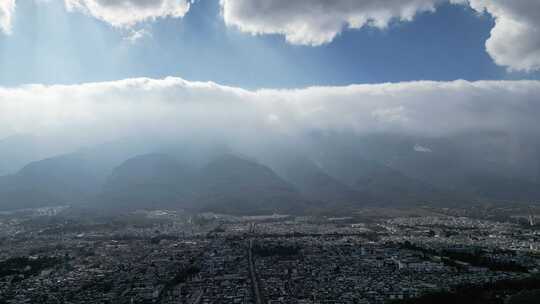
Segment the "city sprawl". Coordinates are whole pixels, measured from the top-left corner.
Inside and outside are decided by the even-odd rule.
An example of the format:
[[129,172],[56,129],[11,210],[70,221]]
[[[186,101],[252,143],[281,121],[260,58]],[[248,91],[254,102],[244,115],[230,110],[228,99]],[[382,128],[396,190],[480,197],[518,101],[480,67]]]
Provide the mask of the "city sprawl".
[[434,292],[450,291],[457,286],[484,284],[507,280],[522,280],[535,276],[540,268],[540,232],[533,216],[514,217],[507,221],[490,220],[464,216],[450,210],[423,210],[407,213],[364,217],[357,214],[345,217],[276,215],[270,216],[229,216],[214,214],[190,214],[178,211],[141,211],[119,216],[89,216],[70,214],[67,207],[57,207],[0,214],[0,303],[383,303],[417,297]]

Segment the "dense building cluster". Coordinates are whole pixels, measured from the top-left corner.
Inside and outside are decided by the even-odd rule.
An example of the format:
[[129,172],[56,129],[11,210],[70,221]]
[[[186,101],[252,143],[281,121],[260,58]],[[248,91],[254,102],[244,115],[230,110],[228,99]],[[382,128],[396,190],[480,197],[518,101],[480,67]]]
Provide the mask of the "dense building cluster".
[[65,215],[65,210],[45,212],[41,211],[0,215],[0,247],[0,303],[293,303],[383,303],[395,299],[414,298],[430,292],[450,289],[454,286],[475,284],[528,277],[540,270],[540,259],[536,250],[540,245],[540,235],[537,230],[515,224],[441,215],[426,217],[393,217],[363,222],[354,218],[268,216],[264,217],[237,217],[208,214],[191,215],[182,212],[162,211],[142,212],[116,217]]

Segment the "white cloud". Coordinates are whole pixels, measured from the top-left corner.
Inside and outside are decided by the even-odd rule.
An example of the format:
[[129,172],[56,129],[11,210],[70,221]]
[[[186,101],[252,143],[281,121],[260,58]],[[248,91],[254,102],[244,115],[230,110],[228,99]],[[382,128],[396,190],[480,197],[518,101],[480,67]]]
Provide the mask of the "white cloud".
[[255,34],[277,34],[284,35],[287,41],[292,44],[317,46],[333,41],[338,34],[347,29],[358,29],[366,26],[386,28],[392,20],[411,21],[418,13],[435,11],[438,5],[446,3],[469,5],[478,12],[486,12],[494,17],[496,23],[486,44],[486,50],[498,65],[509,67],[509,69],[525,71],[540,70],[540,1],[536,0],[392,0],[385,1],[375,0],[336,0],[332,1],[320,0],[220,0],[224,20],[226,25],[235,27],[244,32]]
[[2,32],[6,34],[10,34],[12,29],[12,21],[15,10],[16,4],[15,5],[15,0],[0,0],[0,32]]
[[127,35],[123,39],[133,44],[145,38],[152,37],[152,33],[147,29],[145,28],[141,28],[143,29],[129,29]]
[[133,134],[155,136],[174,136],[204,134],[233,141],[249,138],[252,143],[265,138],[265,134],[301,135],[314,130],[331,131],[349,131],[361,133],[384,132],[438,136],[452,133],[483,130],[513,132],[522,131],[540,133],[537,118],[540,114],[540,81],[414,82],[338,87],[316,87],[293,90],[262,90],[252,91],[209,83],[187,81],[177,78],[159,79],[129,79],[120,81],[64,86],[35,85],[12,88],[0,88],[0,136],[16,133],[51,134],[66,134],[76,138],[110,140]]
[[87,14],[110,24],[115,27],[131,27],[138,23],[146,21],[151,21],[160,18],[172,17],[173,18],[181,18],[189,11],[190,3],[188,0],[65,0],[65,4],[68,11],[81,11]]
[[245,32],[256,34],[281,34],[285,36],[287,41],[293,44],[311,45],[315,46],[331,42],[337,35],[345,29],[358,29],[364,26],[371,26],[379,28],[386,28],[392,20],[411,21],[417,13],[435,10],[436,5],[448,0],[389,0],[385,1],[375,0],[336,0],[332,1],[320,0],[220,0],[224,21],[229,26],[234,26]]
[[417,144],[413,147],[413,149],[414,151],[422,153],[432,153],[432,150],[430,148]]
[[495,25],[491,32],[491,36],[486,43],[486,50],[498,65],[505,66],[512,70],[530,71],[535,70],[540,70],[540,1],[536,0],[469,0],[471,7],[480,12],[487,12],[495,18]]
[[[384,29],[394,20],[401,21],[411,21],[418,13],[435,11],[438,5],[448,3],[469,5],[478,12],[482,13],[486,12],[495,18],[495,25],[486,44],[486,50],[497,64],[518,71],[533,71],[540,70],[540,0],[415,0],[332,0],[220,0],[222,15],[226,24],[252,34],[283,34],[288,42],[294,44],[318,46],[333,41],[338,34],[347,29],[357,29],[368,26]],[[129,30],[126,40],[135,41],[150,35],[147,30],[133,30],[136,24],[161,18],[180,18],[187,14],[193,1],[189,0],[64,0],[67,11],[80,11],[117,27]],[[10,35],[16,4],[16,0],[0,0],[0,32]]]

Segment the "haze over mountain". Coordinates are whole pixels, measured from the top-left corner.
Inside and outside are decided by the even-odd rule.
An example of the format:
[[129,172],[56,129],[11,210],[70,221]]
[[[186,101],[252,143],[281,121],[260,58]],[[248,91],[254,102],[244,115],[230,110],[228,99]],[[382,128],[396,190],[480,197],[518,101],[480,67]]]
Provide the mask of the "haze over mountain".
[[66,153],[71,152],[74,147],[51,138],[43,138],[38,136],[27,134],[16,134],[4,138],[0,138],[0,175],[13,174],[31,162],[55,156]]
[[[324,144],[316,148],[325,151],[325,147],[331,147],[336,151],[355,151],[353,156],[373,160],[417,181],[421,181],[442,190],[447,190],[445,195],[450,200],[459,198],[452,197],[448,191],[452,191],[456,194],[488,200],[517,201],[537,201],[540,196],[539,183],[540,168],[538,164],[540,147],[536,138],[513,135],[506,132],[475,132],[454,135],[446,137],[425,137],[391,134],[362,136],[351,139],[350,135],[342,136],[336,134],[322,138]],[[349,168],[349,179],[360,172]],[[342,159],[352,156],[334,155],[330,159]],[[347,166],[342,166],[339,171],[347,173]],[[388,176],[397,176],[387,171]],[[386,178],[386,182],[390,183],[391,178]],[[423,189],[429,188],[423,185]]]
[[276,171],[281,176],[288,181],[298,189],[302,195],[312,201],[322,204],[343,204],[341,205],[353,204],[360,205],[360,202],[364,204],[371,202],[371,198],[350,186],[327,173],[313,161],[304,156],[297,156],[286,157],[280,161],[275,163]]
[[[452,137],[426,137],[391,134],[360,135],[348,132],[323,134],[315,132],[304,136],[299,147],[290,146],[290,141],[280,138],[255,148],[251,146],[241,149],[202,141],[176,142],[127,140],[106,143],[30,163],[17,172],[0,177],[0,209],[4,210],[67,204],[88,208],[120,211],[142,209],[182,209],[240,214],[309,212],[318,209],[345,209],[369,206],[383,206],[406,207],[422,205],[447,206],[464,206],[484,202],[522,202],[531,203],[540,201],[540,186],[537,182],[538,170],[533,166],[524,171],[525,162],[536,164],[536,154],[531,152],[527,158],[520,154],[518,161],[509,159],[509,149],[498,145],[503,134],[471,134]],[[464,145],[465,140],[476,145]],[[199,156],[192,151],[201,151]],[[531,146],[531,151],[539,147]]]

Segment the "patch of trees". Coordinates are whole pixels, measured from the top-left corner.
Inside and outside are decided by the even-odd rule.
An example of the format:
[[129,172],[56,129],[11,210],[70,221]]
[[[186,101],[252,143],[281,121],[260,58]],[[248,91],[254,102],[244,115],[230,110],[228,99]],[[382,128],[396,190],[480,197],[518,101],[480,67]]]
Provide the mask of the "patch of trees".
[[[537,276],[518,280],[506,280],[480,285],[476,285],[460,286],[451,291],[445,292],[440,292],[427,294],[418,298],[412,299],[390,301],[389,304],[453,304],[457,303],[464,304],[480,304],[531,303],[538,303],[538,298],[540,286],[540,277]],[[534,302],[526,302],[526,300],[531,300]]]
[[164,296],[170,292],[173,288],[175,286],[179,284],[184,283],[195,276],[201,271],[200,267],[196,266],[194,261],[192,261],[191,264],[183,268],[179,269],[174,278],[170,280],[166,283],[159,296],[157,303],[160,303]]
[[536,289],[538,290],[531,290],[523,291],[515,295],[511,296],[508,300],[506,304],[537,304],[540,300],[540,289]]
[[513,261],[502,261],[490,258],[485,256],[478,252],[472,253],[457,251],[450,251],[446,250],[442,252],[442,256],[455,260],[465,262],[477,267],[484,267],[494,271],[522,272],[526,273],[528,270],[527,268]]
[[186,281],[194,276],[200,272],[200,268],[199,267],[194,265],[189,265],[191,266],[182,269],[178,272],[177,273],[170,284],[175,285],[186,282]]
[[285,245],[263,245],[255,244],[252,249],[254,254],[262,257],[277,256],[291,256],[298,255],[299,251],[299,248],[295,246]]
[[175,241],[179,239],[179,237],[172,235],[168,235],[162,234],[151,238],[150,241],[153,244],[158,244],[163,240]]
[[[407,241],[407,242],[400,244],[400,248],[403,249],[418,251],[424,254],[433,255],[438,255],[442,257],[442,261],[445,265],[454,267],[461,269],[463,266],[455,262],[456,261],[464,262],[476,267],[484,267],[494,271],[520,272],[527,273],[529,269],[513,261],[502,261],[487,257],[479,251],[471,252],[447,250],[443,250],[439,252],[433,249],[425,248],[418,246]],[[496,251],[493,253],[501,253],[508,254],[508,251]]]
[[90,282],[86,283],[81,286],[80,291],[87,291],[103,293],[109,293],[114,287],[114,283],[110,280],[99,280],[101,281]]
[[418,246],[408,241],[405,242],[400,244],[399,245],[400,249],[411,250],[418,251],[425,254],[437,255],[438,253],[436,250],[428,248],[423,248],[425,247]]
[[36,259],[31,259],[27,257],[16,257],[0,262],[0,277],[4,277],[14,275],[21,275],[25,277],[25,278],[39,274],[42,270],[53,267],[58,264],[63,260],[59,258],[49,257],[40,257]]

